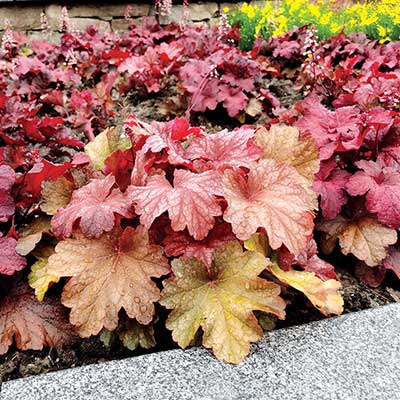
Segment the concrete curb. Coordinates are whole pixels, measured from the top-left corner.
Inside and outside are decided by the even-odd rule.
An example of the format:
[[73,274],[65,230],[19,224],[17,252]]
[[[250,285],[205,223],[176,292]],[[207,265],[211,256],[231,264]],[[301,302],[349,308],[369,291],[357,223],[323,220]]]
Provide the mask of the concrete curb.
[[70,400],[181,399],[210,399],[214,400],[249,399],[302,399],[313,400],[336,399],[351,400],[386,399],[391,400],[399,398],[400,366],[400,304],[393,304],[314,323],[275,331],[266,335],[265,339],[253,347],[251,355],[240,366],[234,366],[218,361],[205,349],[176,350],[151,354],[133,358],[76,368],[3,383],[0,399],[5,400],[43,400],[47,399]]

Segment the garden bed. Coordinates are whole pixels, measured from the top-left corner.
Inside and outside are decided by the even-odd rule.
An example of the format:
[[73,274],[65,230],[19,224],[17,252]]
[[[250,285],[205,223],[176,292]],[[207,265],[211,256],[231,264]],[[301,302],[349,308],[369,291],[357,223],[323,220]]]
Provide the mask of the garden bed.
[[[177,347],[172,340],[169,332],[160,324],[160,334],[156,337],[157,347],[147,350],[139,349],[135,351],[131,351],[120,345],[115,345],[111,348],[105,346],[98,337],[83,340],[77,345],[61,349],[48,349],[40,351],[25,351],[11,350],[7,355],[0,357],[0,375],[3,382],[9,380],[26,377],[33,375],[70,368],[150,353],[169,350]],[[343,295],[345,303],[345,313],[348,313],[381,306],[395,302],[400,302],[400,287],[398,282],[393,280],[378,288],[371,288],[364,284],[352,274],[343,269],[338,275],[343,285]],[[293,295],[291,299],[292,303],[288,306],[286,319],[277,323],[276,329],[299,325],[323,319],[322,315],[307,304],[307,300],[301,295]]]
[[[154,20],[145,18],[142,26],[134,26],[124,35],[98,33],[93,27],[82,33],[64,33],[60,45],[28,40],[9,29],[3,38],[0,104],[1,116],[0,250],[7,255],[0,258],[0,329],[0,374],[3,380],[155,351],[202,344],[213,349],[217,357],[236,364],[246,356],[250,343],[261,337],[264,330],[302,324],[329,316],[399,301],[400,254],[397,243],[397,230],[400,226],[399,204],[400,124],[396,88],[399,83],[400,43],[378,43],[361,34],[343,35],[320,42],[312,28],[296,28],[286,34],[268,40],[258,39],[250,52],[239,51],[239,29],[229,27],[223,18],[218,28],[170,25],[162,28]],[[214,326],[206,325],[216,312],[215,297],[224,273],[229,275],[231,292],[222,309],[238,316],[241,340],[232,337],[232,329],[210,339]],[[186,308],[189,302],[205,296],[191,279],[204,279],[210,303],[201,310]],[[124,255],[139,270],[114,282],[113,290],[100,291],[119,270],[129,271]],[[192,293],[185,302],[179,299],[181,287]],[[232,273],[244,265],[251,266],[252,271]],[[90,271],[96,271],[104,281],[101,285]],[[135,274],[149,273],[138,282]],[[184,194],[189,189],[197,202]],[[126,300],[128,290],[136,295]],[[190,323],[178,319],[185,314]],[[240,304],[245,296],[250,304]]]

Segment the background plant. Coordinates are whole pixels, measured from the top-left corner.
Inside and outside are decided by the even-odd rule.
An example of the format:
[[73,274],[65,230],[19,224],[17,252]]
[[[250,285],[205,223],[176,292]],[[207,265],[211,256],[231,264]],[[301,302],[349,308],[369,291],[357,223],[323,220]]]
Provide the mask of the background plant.
[[400,6],[390,0],[374,1],[344,4],[335,0],[319,1],[314,2],[305,0],[284,0],[276,4],[267,1],[264,7],[254,6],[244,3],[229,15],[230,24],[237,24],[241,32],[241,49],[250,49],[255,38],[261,36],[267,39],[271,37],[280,35],[289,31],[293,28],[311,24],[314,26],[320,39],[327,39],[338,34],[342,31],[346,33],[357,32],[363,32],[370,38],[385,41],[398,40],[400,36],[399,19]]

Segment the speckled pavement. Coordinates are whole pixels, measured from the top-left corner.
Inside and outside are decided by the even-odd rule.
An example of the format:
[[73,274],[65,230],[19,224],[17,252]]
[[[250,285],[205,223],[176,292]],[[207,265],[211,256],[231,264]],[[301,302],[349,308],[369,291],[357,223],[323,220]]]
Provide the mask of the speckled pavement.
[[51,373],[3,383],[0,400],[125,400],[129,399],[176,400],[206,399],[213,400],[253,399],[284,400],[296,399],[315,400],[335,399],[352,400],[400,400],[400,304],[393,304],[332,319],[287,329],[278,330],[268,334],[263,341],[254,346],[250,356],[240,366],[232,366],[217,360],[205,349],[175,350]]

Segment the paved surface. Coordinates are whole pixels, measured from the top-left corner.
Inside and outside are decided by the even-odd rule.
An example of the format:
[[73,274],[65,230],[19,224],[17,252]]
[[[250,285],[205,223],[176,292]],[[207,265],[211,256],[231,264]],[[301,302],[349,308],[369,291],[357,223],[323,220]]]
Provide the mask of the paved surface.
[[400,400],[400,303],[328,320],[273,332],[253,348],[251,355],[240,366],[232,366],[214,359],[210,353],[204,349],[176,350],[62,371],[4,383],[2,389],[0,400],[129,400],[133,399],[174,400],[208,399],[213,400],[253,399],[284,400],[299,399],[314,400],[334,399],[353,400]]

